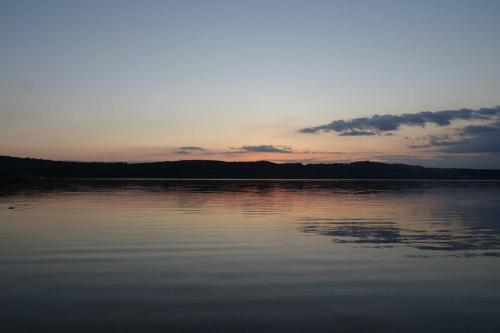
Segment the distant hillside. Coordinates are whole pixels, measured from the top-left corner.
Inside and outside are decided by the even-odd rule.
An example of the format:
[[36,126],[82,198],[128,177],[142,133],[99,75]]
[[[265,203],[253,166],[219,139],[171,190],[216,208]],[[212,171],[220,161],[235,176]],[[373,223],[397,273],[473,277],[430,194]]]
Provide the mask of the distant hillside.
[[0,179],[7,180],[23,180],[47,178],[191,178],[247,178],[251,179],[264,178],[303,179],[479,179],[500,179],[500,170],[452,169],[429,168],[399,164],[390,164],[364,161],[366,162],[319,164],[308,164],[292,163],[278,164],[266,161],[252,162],[232,162],[201,160],[174,161],[146,163],[121,163],[70,162],[0,156]]

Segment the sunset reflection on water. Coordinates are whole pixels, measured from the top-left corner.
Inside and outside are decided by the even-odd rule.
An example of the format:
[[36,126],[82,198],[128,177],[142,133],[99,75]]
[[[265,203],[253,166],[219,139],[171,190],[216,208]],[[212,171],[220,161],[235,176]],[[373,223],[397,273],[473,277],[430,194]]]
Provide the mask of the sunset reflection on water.
[[34,328],[43,331],[87,331],[92,328],[118,332],[133,331],[146,327],[151,331],[252,331],[272,327],[272,331],[334,330],[353,331],[419,331],[432,328],[438,331],[479,329],[487,331],[499,323],[496,313],[500,310],[500,269],[498,263],[500,248],[500,182],[352,181],[318,181],[86,180],[68,180],[27,185],[9,185],[0,189],[0,263],[4,272],[0,277],[3,309],[1,325],[10,331],[28,331]]

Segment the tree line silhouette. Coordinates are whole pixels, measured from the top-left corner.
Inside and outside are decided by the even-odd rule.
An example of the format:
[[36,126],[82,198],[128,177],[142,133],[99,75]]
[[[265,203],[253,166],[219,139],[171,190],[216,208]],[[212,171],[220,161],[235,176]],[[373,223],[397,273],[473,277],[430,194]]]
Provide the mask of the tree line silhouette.
[[483,180],[500,179],[500,170],[459,169],[451,168],[431,168],[398,164],[393,164],[365,161],[349,163],[332,163],[312,164],[290,163],[274,163],[266,161],[248,162],[230,162],[210,160],[191,160],[139,163],[111,162],[74,162],[0,156],[0,178],[4,180],[22,180],[52,178],[200,178],[273,179],[277,178],[286,179],[474,179]]

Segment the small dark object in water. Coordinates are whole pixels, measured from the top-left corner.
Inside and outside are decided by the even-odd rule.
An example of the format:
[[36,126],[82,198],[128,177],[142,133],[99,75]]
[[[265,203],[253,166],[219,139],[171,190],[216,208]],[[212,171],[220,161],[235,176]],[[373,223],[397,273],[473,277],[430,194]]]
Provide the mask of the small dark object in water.
[[14,207],[13,206],[9,206],[8,209],[14,209]]

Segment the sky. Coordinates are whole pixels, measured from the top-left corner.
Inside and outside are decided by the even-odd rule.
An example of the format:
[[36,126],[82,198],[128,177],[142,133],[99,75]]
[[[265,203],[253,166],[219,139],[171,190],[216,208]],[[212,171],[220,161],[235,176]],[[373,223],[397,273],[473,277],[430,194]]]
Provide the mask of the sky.
[[0,1],[0,155],[86,161],[155,161],[184,159],[257,160],[311,163],[369,160],[447,167],[500,168],[500,1],[292,1],[147,1],[76,1]]

